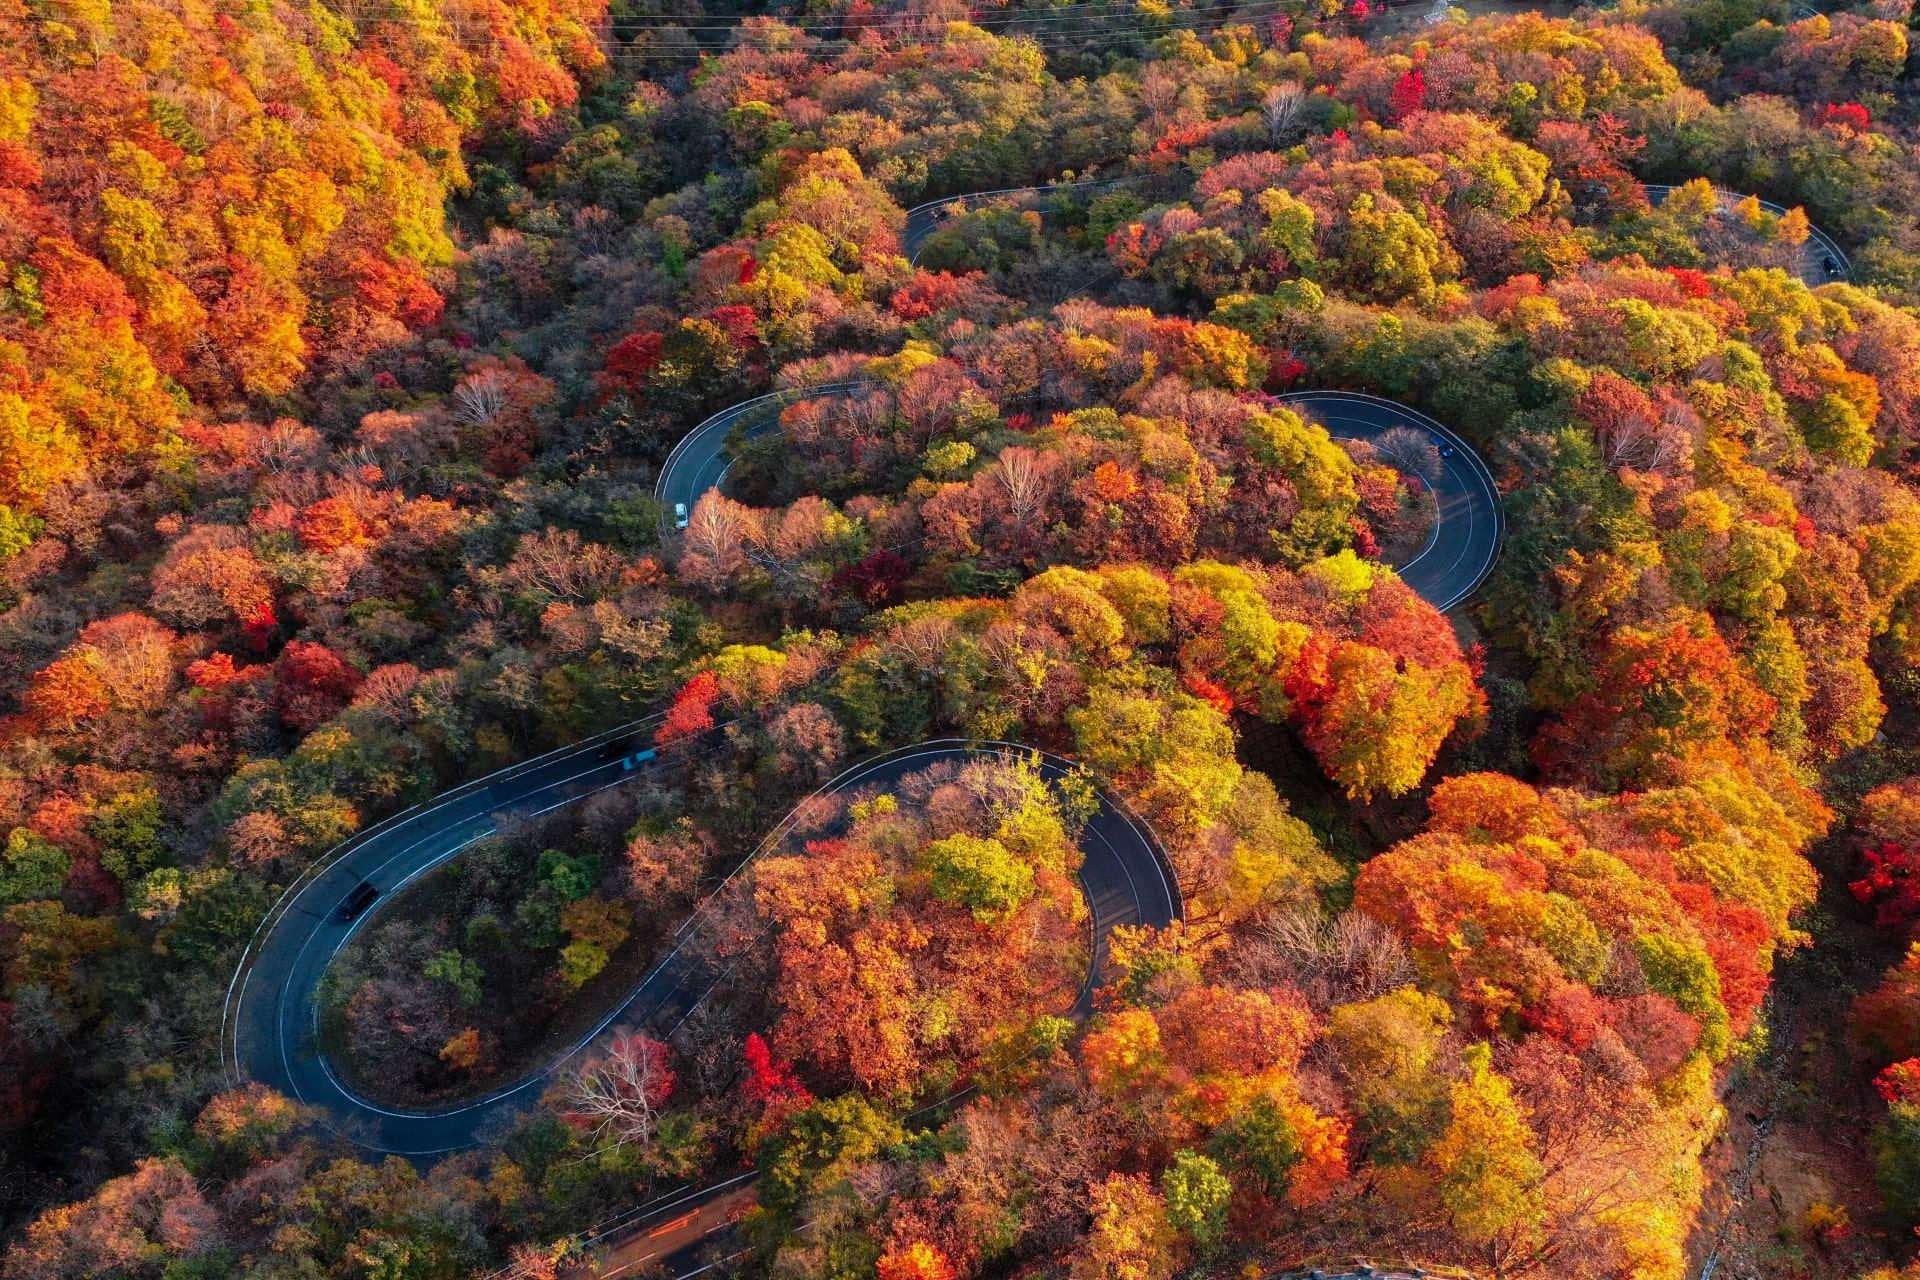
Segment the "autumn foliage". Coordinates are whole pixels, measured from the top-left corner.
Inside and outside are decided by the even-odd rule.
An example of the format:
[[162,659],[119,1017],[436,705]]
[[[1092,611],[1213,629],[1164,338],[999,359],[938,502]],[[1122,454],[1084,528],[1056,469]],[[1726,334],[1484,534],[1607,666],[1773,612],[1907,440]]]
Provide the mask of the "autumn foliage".
[[905,1249],[881,1255],[876,1265],[882,1280],[954,1280],[955,1273],[953,1267],[938,1249],[924,1242],[914,1242]]
[[[759,1166],[749,1271],[800,1278],[1153,1280],[1366,1252],[1488,1275],[1667,1280],[1684,1272],[1727,1077],[1783,1029],[1766,1004],[1779,967],[1831,941],[1807,850],[1847,811],[1853,829],[1822,852],[1876,927],[1904,943],[1920,921],[1920,784],[1903,777],[1920,649],[1920,195],[1905,10],[1889,3],[1804,17],[1684,0],[1554,18],[1517,11],[1393,32],[1368,2],[1259,15],[1146,4],[1103,15],[1093,41],[1050,18],[861,0],[779,17],[556,0],[386,6],[199,6],[131,0],[0,14],[0,856],[0,1091],[7,1277],[76,1276],[569,1274],[577,1233],[656,1194]],[[541,1104],[432,1168],[373,1158],[260,1085],[221,1092],[220,991],[288,884],[366,823],[556,748],[621,739],[656,712],[658,756],[575,805],[509,816],[440,870],[417,920],[389,894],[330,965],[315,1007],[330,1066],[432,1106],[519,1079],[669,953],[705,992],[680,1022],[603,1035],[549,1076]],[[1895,1242],[1920,1218],[1920,951],[1850,1005],[1861,1082],[1815,1098],[1867,1142]],[[1407,585],[1460,547],[1446,495],[1472,449],[1500,491],[1497,566],[1448,616]],[[1151,827],[1182,910],[1169,926],[1116,926],[1099,841],[1120,805]],[[710,415],[770,391],[725,443],[726,479],[666,521],[654,485],[674,444]],[[852,763],[933,738],[1044,746],[1052,764],[1000,753],[815,797]],[[1293,389],[1355,390],[1420,410],[1454,431],[1372,430]],[[1800,1222],[1835,1268],[1868,1239],[1827,1206]]]
[[655,735],[656,745],[664,746],[713,728],[712,708],[719,695],[719,687],[717,678],[711,670],[699,672],[684,685],[674,697],[671,707]]

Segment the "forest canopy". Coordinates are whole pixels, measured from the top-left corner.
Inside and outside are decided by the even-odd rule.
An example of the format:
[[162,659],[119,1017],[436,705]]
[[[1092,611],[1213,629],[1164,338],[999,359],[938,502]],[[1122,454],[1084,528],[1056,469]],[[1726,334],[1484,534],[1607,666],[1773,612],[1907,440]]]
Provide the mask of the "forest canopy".
[[[1815,12],[1771,0],[1625,0],[1604,9],[1390,9],[1365,0],[961,6],[930,0],[753,6],[582,0],[283,6],[130,1],[0,7],[0,1181],[0,1276],[159,1280],[586,1275],[636,1260],[590,1230],[675,1188],[736,1187],[725,1232],[660,1264],[800,1280],[1141,1280],[1278,1273],[1361,1255],[1489,1276],[1678,1280],[1723,1248],[1755,1276],[1909,1277],[1920,1190],[1920,170],[1908,0]],[[416,804],[520,766],[577,772],[341,911],[301,1051],[378,1108],[448,1108],[538,1083],[461,1151],[402,1160],[345,1121],[234,1070],[232,981],[342,846]],[[1163,920],[1086,867],[1134,839],[1173,908]],[[662,480],[694,448],[720,479],[680,496]],[[1421,593],[1446,556],[1467,564],[1464,600]],[[1365,401],[1391,425],[1360,431],[1339,405]],[[1487,520],[1484,581],[1461,528]]]

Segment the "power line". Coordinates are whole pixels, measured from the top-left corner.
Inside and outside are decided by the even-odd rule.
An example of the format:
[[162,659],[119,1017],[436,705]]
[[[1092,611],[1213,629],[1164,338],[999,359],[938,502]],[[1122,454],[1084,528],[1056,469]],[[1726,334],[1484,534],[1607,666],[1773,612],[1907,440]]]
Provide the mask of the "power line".
[[[690,57],[719,56],[747,47],[731,43],[672,40],[664,42],[603,46],[601,52],[609,58],[680,56]],[[1109,45],[1124,41],[1149,40],[1161,33],[1140,32],[1130,33],[1105,31],[1062,32],[1011,32],[1011,36],[1025,36],[1044,49],[1056,49],[1075,45],[1096,44]],[[794,51],[813,56],[828,57],[863,47],[857,41],[816,41],[807,49]],[[452,28],[456,35],[467,34],[458,28]]]
[[[1008,38],[1028,37],[1038,43],[1072,38],[1107,44],[1116,40],[1151,39],[1165,32],[1148,30],[1072,29],[1072,24],[1095,24],[1125,15],[1109,11],[1008,17],[992,27],[974,23],[988,34]],[[748,30],[737,25],[683,24],[668,22],[616,22],[589,24],[595,35],[637,36],[652,32],[676,38],[675,44],[711,53],[754,47],[757,42]],[[390,22],[401,25],[438,26],[458,35],[492,34],[494,26],[443,15],[430,18],[396,8],[347,16],[357,26]],[[1274,16],[1271,11],[1256,10],[1251,6],[1271,4],[1274,0],[1251,0],[1250,5],[1225,4],[1175,11],[1176,25],[1165,30],[1187,30],[1176,22],[1182,18],[1255,19]],[[865,47],[863,39],[817,35],[800,28],[790,28],[800,41],[790,52],[823,54]],[[712,42],[676,39],[703,31],[747,38]]]
[[[742,46],[733,44],[672,41],[664,43],[602,45],[601,53],[611,61],[669,59],[675,58],[696,59],[721,56],[739,50]],[[1089,32],[1009,33],[1015,35],[1025,35],[1044,51],[1057,51],[1094,45],[1110,46],[1121,43],[1153,39],[1158,33]],[[816,42],[810,49],[796,51],[824,58],[851,51],[860,47],[855,41]]]
[[[1167,32],[1145,31],[1091,30],[1051,30],[1033,31],[1009,30],[1000,34],[1007,38],[1025,37],[1046,50],[1091,44],[1108,45],[1124,42],[1149,41]],[[846,52],[865,47],[859,40],[813,38],[807,48],[792,51],[806,54],[827,55]],[[704,43],[696,41],[672,41],[665,44],[668,50],[698,50],[701,54],[718,55],[753,46],[743,43]],[[659,42],[648,45],[636,45],[630,49],[608,50],[609,56],[658,56],[652,51],[661,48]],[[1172,28],[1186,31],[1192,28]],[[689,53],[682,56],[697,56]]]
[[[968,24],[990,31],[1014,25],[1102,20],[1128,16],[1133,7],[1122,0],[1097,0],[1045,10],[1011,10],[975,16]],[[749,30],[739,23],[677,22],[665,17],[654,20],[580,24],[598,29],[707,31],[737,33]],[[369,21],[428,21],[416,12],[396,5],[376,9],[370,6],[337,15],[357,24]],[[1169,16],[1174,19],[1220,14],[1236,16],[1257,5],[1271,4],[1274,0],[1249,0],[1241,4],[1227,3],[1172,10]],[[785,29],[814,42],[846,42],[846,38],[815,35],[805,27],[789,26]],[[469,19],[441,14],[430,19],[451,26],[484,26],[491,30],[491,24],[477,23]],[[1273,16],[1268,14],[1252,14],[1247,16]]]
[[[1010,10],[976,16],[971,22],[983,32],[1005,39],[1027,39],[1048,53],[1152,40],[1173,31],[1276,16],[1275,0],[1250,0],[1197,6],[1170,12],[1173,25],[1161,30],[1116,30],[1101,24],[1127,16],[1125,0],[1096,0],[1044,10]],[[761,44],[754,32],[738,24],[660,21],[583,23],[597,37],[602,55],[612,64],[696,62]],[[384,23],[442,29],[459,39],[490,35],[498,29],[494,25],[444,13],[426,15],[394,5],[358,7],[335,14],[359,27]],[[868,46],[864,39],[813,34],[803,27],[786,27],[798,38],[794,48],[767,53],[793,52],[816,58],[829,58]],[[728,38],[710,41],[699,39],[698,32],[723,33]]]
[[[1116,32],[1095,27],[1083,31],[1052,28],[1033,31],[1014,29],[988,33],[1005,38],[1028,37],[1036,42],[1081,37],[1103,40],[1116,39],[1152,39],[1166,32],[1141,30]],[[805,46],[786,51],[807,54],[841,51],[864,47],[863,41],[841,37],[808,37]],[[608,26],[595,29],[595,35],[640,36],[653,31],[676,37],[691,34],[687,29],[670,26]],[[755,47],[753,43],[727,40],[703,41],[694,40],[700,47],[718,52],[728,52]],[[447,21],[446,28],[457,34],[490,34],[492,29]],[[1183,31],[1191,28],[1172,28]]]
[[[990,33],[1033,25],[1053,26],[1061,24],[1106,21],[1138,15],[1137,10],[1130,12],[1131,6],[1101,4],[1071,6],[1076,12],[1046,11],[1030,16],[1024,11],[969,20],[969,24]],[[1269,5],[1273,0],[1251,0],[1244,4],[1223,4],[1171,11],[1174,19],[1215,15],[1237,16],[1258,5]],[[611,23],[612,28],[622,30],[673,29],[696,31],[743,32],[745,27],[724,24],[694,25],[661,22],[657,23]],[[844,37],[813,36],[803,28],[796,28],[810,39],[838,40]],[[1268,14],[1250,14],[1246,16],[1272,16]]]

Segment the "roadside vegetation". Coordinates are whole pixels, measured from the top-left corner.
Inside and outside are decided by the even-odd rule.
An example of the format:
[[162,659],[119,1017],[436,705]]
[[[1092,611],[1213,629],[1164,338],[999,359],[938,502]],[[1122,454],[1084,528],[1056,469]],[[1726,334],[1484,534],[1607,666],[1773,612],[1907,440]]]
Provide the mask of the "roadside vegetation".
[[321,997],[322,1045],[349,1067],[354,1090],[375,1101],[414,1107],[473,1097],[519,1080],[586,1035],[606,1008],[623,1000],[691,910],[704,878],[725,871],[717,844],[689,819],[647,815],[639,807],[652,797],[631,788],[515,827],[479,843],[379,906],[329,971]]
[[[1501,1276],[1679,1278],[1701,1259],[1753,1080],[1776,1078],[1783,1027],[1827,1055],[1792,1105],[1860,1146],[1742,1262],[1765,1276],[1857,1276],[1906,1264],[1920,1200],[1920,876],[1919,180],[1905,0],[1796,20],[1783,4],[1680,0],[1550,18],[1516,11],[1385,33],[1367,3],[963,14],[934,0],[737,15],[584,3],[476,10],[214,9],[136,1],[0,14],[0,1180],[7,1279],[566,1275],[570,1234],[664,1188],[758,1167],[740,1268],[792,1280],[1163,1279],[1367,1252]],[[659,710],[659,766],[591,802],[507,827],[375,909],[328,977],[322,1045],[373,1098],[412,1107],[474,1097],[524,1074],[618,1007],[696,908],[714,988],[677,1026],[619,1025],[507,1131],[423,1170],[358,1149],[287,1099],[222,1078],[220,1005],[241,951],[282,886],[343,837],[438,790]],[[1501,487],[1507,535],[1492,578],[1448,618],[1395,576],[1435,530],[1431,439],[1341,443],[1283,393],[1332,387],[1384,396],[1432,414],[1482,454]],[[1186,918],[1118,932],[1094,975],[1077,843],[1097,786],[1135,810],[1164,843]],[[852,382],[853,392],[798,396],[664,541],[652,484],[668,448],[706,415],[757,393]],[[1013,753],[803,805],[850,763],[936,735],[1017,743],[1076,761],[1063,781]],[[908,261],[905,211],[929,198],[1093,178],[954,215]],[[1831,280],[1813,226],[1844,246],[1854,278]]]

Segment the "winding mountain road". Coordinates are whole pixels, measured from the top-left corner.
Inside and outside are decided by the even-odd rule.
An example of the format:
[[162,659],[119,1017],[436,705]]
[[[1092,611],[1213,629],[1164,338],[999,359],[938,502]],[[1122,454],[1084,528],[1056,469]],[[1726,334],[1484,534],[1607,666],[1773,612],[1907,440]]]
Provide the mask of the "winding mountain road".
[[[1397,571],[1410,587],[1443,611],[1465,600],[1486,576],[1496,561],[1503,524],[1499,494],[1490,471],[1472,448],[1447,427],[1421,412],[1380,397],[1344,391],[1299,391],[1278,399],[1323,424],[1335,439],[1374,441],[1395,427],[1416,430],[1441,446],[1442,475],[1434,487],[1439,517],[1424,549]],[[736,426],[751,440],[779,430],[779,410],[801,398],[849,396],[872,384],[856,382],[777,392],[712,416],[682,439],[663,468],[656,487],[656,498],[668,512],[679,506],[691,511],[704,492],[723,483],[731,465],[724,448]]]
[[[1335,439],[1374,441],[1396,427],[1420,431],[1441,447],[1443,472],[1435,487],[1439,518],[1424,549],[1397,571],[1408,585],[1443,612],[1465,600],[1488,574],[1496,560],[1503,526],[1498,489],[1485,463],[1465,441],[1432,417],[1388,399],[1345,391],[1299,391],[1279,398],[1323,424]],[[732,465],[725,446],[737,428],[749,440],[777,432],[781,410],[801,399],[850,396],[872,384],[854,381],[777,391],[728,408],[701,422],[675,445],[656,480],[656,497],[664,513],[691,513],[702,494],[723,485]],[[967,194],[924,203],[907,212],[902,244],[909,261],[916,261],[927,241],[949,217],[995,198],[1117,186],[1121,179],[1098,179],[1047,186],[1003,189]]]
[[928,239],[952,217],[970,211],[999,197],[1050,194],[1069,191],[1087,191],[1119,185],[1126,179],[1088,179],[1079,181],[1037,186],[1000,189],[962,194],[923,203],[908,210],[902,234],[902,248],[909,262],[916,265]]
[[[669,1035],[732,968],[727,945],[715,932],[713,898],[681,927],[664,959],[588,1033],[537,1071],[470,1103],[430,1111],[385,1107],[355,1093],[319,1049],[317,993],[329,963],[378,910],[378,905],[343,919],[342,904],[370,886],[383,901],[519,816],[551,811],[640,776],[656,765],[640,756],[656,716],[470,783],[371,827],[324,856],[297,879],[258,927],[230,986],[222,1029],[222,1058],[233,1082],[258,1081],[318,1110],[330,1128],[373,1150],[420,1158],[469,1147],[510,1124],[578,1054],[615,1025]],[[1281,398],[1321,421],[1336,438],[1373,440],[1395,427],[1414,427],[1440,445],[1445,466],[1436,487],[1440,517],[1426,548],[1401,570],[1408,583],[1439,608],[1452,607],[1478,586],[1497,556],[1501,526],[1498,496],[1489,473],[1466,443],[1432,419],[1388,400],[1347,392],[1300,392]],[[1166,924],[1182,916],[1180,892],[1151,829],[1106,795],[1083,835],[1083,885],[1092,911],[1093,975],[1101,969],[1112,929],[1124,924]],[[724,483],[730,464],[723,446],[736,428],[751,438],[777,429],[779,411],[800,398],[854,393],[864,382],[778,391],[734,406],[702,422],[678,444],[662,467],[655,493],[668,514]],[[1030,751],[1020,746],[943,740],[915,745],[862,763],[822,789],[826,794],[891,785],[907,772],[981,752]],[[907,242],[915,254],[956,201],[940,201],[909,212]],[[1058,779],[1072,762],[1043,754],[1042,772]],[[791,817],[741,864],[741,871],[782,835]],[[737,871],[716,893],[738,892],[749,880]],[[1077,1010],[1091,1008],[1092,973]]]
[[1389,431],[1405,427],[1420,432],[1439,447],[1442,473],[1432,486],[1438,506],[1438,518],[1423,549],[1395,570],[1407,585],[1442,612],[1466,600],[1490,572],[1498,556],[1503,525],[1500,497],[1491,472],[1475,450],[1454,432],[1426,414],[1390,400],[1361,393],[1338,391],[1302,391],[1281,396],[1280,400],[1324,425],[1333,439],[1375,442]]
[[[751,892],[742,871],[791,829],[791,814],[677,932],[669,954],[580,1040],[533,1073],[470,1103],[428,1111],[385,1107],[354,1092],[317,1046],[317,991],[328,964],[378,910],[343,921],[339,907],[362,884],[373,884],[385,899],[490,834],[515,815],[551,811],[637,777],[653,765],[634,758],[653,721],[637,723],[450,793],[440,801],[383,823],[338,849],[289,890],[257,932],[231,988],[223,1029],[232,1081],[259,1081],[320,1112],[329,1128],[371,1150],[419,1158],[465,1148],[505,1129],[579,1053],[616,1025],[668,1037],[731,970],[739,945],[718,935],[720,895]],[[1082,882],[1089,903],[1096,974],[1113,927],[1129,924],[1165,925],[1182,916],[1179,890],[1156,838],[1121,802],[1103,793],[1101,808],[1084,828]],[[897,750],[855,766],[816,793],[814,798],[889,787],[905,775],[945,760],[1033,751],[1011,744],[939,740]],[[1051,781],[1064,776],[1073,763],[1041,752],[1041,773]],[[1076,1011],[1091,1009],[1092,973]]]
[[723,484],[733,465],[724,448],[734,427],[739,426],[748,439],[766,435],[777,428],[781,410],[802,399],[846,395],[872,385],[864,380],[779,390],[743,401],[706,418],[679,440],[664,462],[656,480],[655,495],[662,508],[662,523],[671,527],[677,507],[690,514],[699,497]]
[[[656,481],[656,497],[663,509],[662,522],[670,528],[679,517],[692,511],[700,496],[722,486],[733,464],[723,448],[737,425],[750,440],[776,430],[781,410],[801,399],[850,394],[871,385],[863,380],[779,390],[729,406],[701,422],[677,443],[664,462]],[[1010,188],[964,194],[924,203],[907,211],[901,243],[908,261],[916,263],[927,241],[957,211],[966,211],[996,197],[1091,189],[1115,185],[1119,180],[1101,179],[1039,187]]]
[[[1834,282],[1851,282],[1854,274],[1850,259],[1838,242],[1819,228],[1809,225],[1809,238],[1801,247],[1797,275],[1811,288]],[[1749,197],[1721,188],[1715,188],[1720,213],[1730,214]],[[1676,188],[1672,185],[1642,184],[1651,204],[1660,205]],[[1758,200],[1760,207],[1776,217],[1786,215],[1788,209],[1770,201]]]
[[[541,1079],[528,1078],[473,1106],[432,1114],[389,1111],[353,1094],[315,1047],[317,987],[329,963],[386,899],[495,831],[511,816],[551,811],[638,776],[631,755],[650,738],[655,716],[468,784],[362,831],[315,863],[286,891],[259,925],[230,986],[223,1017],[223,1059],[230,1081],[257,1081],[325,1112],[329,1126],[372,1149],[402,1154],[427,1154],[466,1145],[482,1121],[500,1110],[537,1099]],[[379,890],[380,899],[352,920],[342,920],[342,905],[363,883]]]

